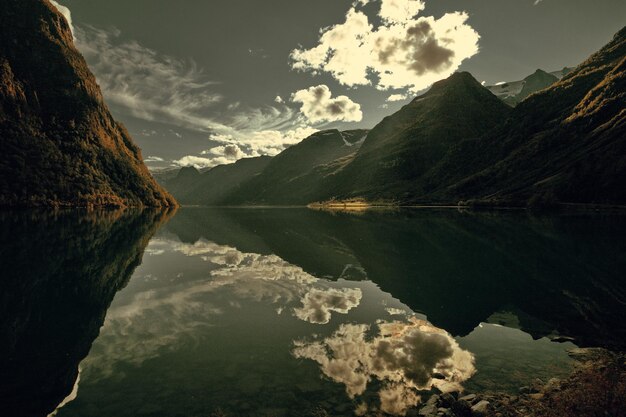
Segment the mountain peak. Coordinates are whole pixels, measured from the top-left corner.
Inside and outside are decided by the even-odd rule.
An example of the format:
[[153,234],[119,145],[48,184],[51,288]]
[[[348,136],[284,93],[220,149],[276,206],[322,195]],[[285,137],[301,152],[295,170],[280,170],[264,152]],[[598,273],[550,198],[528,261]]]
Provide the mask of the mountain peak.
[[454,89],[462,87],[479,88],[484,88],[469,72],[462,71],[464,72],[457,72],[453,74],[449,77],[445,79],[438,81],[433,84],[431,88],[425,95],[428,94],[439,93],[449,89]]
[[534,76],[538,76],[539,75],[543,76],[548,75],[546,76],[552,75],[547,72],[541,69],[537,69],[531,76],[528,77]]
[[181,168],[177,176],[177,178],[192,178],[196,177],[200,175],[200,171],[196,168],[193,166],[187,166]]

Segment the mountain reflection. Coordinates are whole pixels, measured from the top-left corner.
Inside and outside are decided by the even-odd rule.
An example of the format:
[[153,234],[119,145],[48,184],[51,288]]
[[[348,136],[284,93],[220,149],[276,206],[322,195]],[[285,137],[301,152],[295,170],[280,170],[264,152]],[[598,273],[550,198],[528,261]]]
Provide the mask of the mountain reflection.
[[[320,365],[322,373],[332,381],[344,385],[350,401],[362,400],[358,410],[381,410],[389,414],[403,415],[408,407],[416,405],[420,400],[418,391],[436,388],[445,391],[461,389],[461,384],[474,374],[473,355],[462,349],[450,334],[400,308],[381,303],[379,289],[368,302],[376,304],[376,314],[368,313],[365,319],[358,316],[343,317],[358,309],[364,296],[363,291],[355,282],[342,280],[338,282],[316,277],[274,255],[264,255],[240,251],[233,247],[219,244],[202,239],[192,244],[169,238],[165,234],[152,240],[146,250],[152,263],[162,256],[164,264],[175,265],[171,275],[162,269],[157,277],[151,273],[134,277],[130,295],[117,300],[109,311],[98,341],[89,356],[80,364],[91,385],[116,378],[120,366],[137,369],[162,359],[164,355],[178,355],[189,350],[202,350],[207,343],[224,343],[209,335],[217,326],[232,331],[225,323],[246,315],[243,310],[270,309],[275,315],[303,324],[286,326],[296,329],[299,337],[291,337],[289,343],[276,342],[276,351],[294,346],[290,354],[296,358],[312,360]],[[362,399],[368,384],[374,378],[383,385],[369,390],[377,392],[378,398],[374,403]],[[387,317],[393,314],[403,316],[402,320],[390,321],[380,320],[381,314]],[[261,341],[248,339],[244,345],[248,350]],[[272,319],[259,320],[258,325],[271,325]],[[356,319],[370,324],[354,324],[348,321]],[[326,328],[335,316],[341,320]],[[369,332],[375,326],[377,334],[371,338]]]
[[[406,414],[425,391],[501,386],[515,391],[535,378],[558,375],[570,364],[564,349],[571,346],[533,339],[524,332],[484,322],[521,328],[537,337],[566,335],[596,343],[617,344],[624,333],[623,314],[624,287],[618,272],[625,270],[621,221],[610,221],[615,233],[608,233],[602,218],[550,219],[443,212],[362,213],[358,216],[302,210],[238,210],[182,209],[171,219],[160,213],[94,213],[66,212],[44,216],[11,213],[0,215],[2,259],[7,272],[0,285],[2,346],[0,400],[7,415],[46,416],[57,408],[57,417],[212,415],[218,409],[230,416],[311,416],[322,408],[332,416]],[[594,230],[602,230],[601,238],[594,238]]]
[[[311,416],[322,409],[334,416],[349,416],[357,413],[402,415],[419,402],[424,390],[460,390],[462,385],[507,383],[516,388],[544,373],[533,370],[552,363],[562,369],[568,364],[563,346],[543,340],[536,343],[522,332],[504,333],[491,324],[483,327],[493,333],[495,342],[484,343],[486,333],[475,329],[469,342],[457,337],[408,303],[423,286],[416,278],[415,258],[425,261],[421,254],[408,255],[401,246],[390,250],[398,233],[386,223],[390,218],[370,218],[368,213],[346,219],[338,215],[294,210],[276,212],[192,210],[183,209],[151,239],[145,250],[143,261],[109,307],[99,335],[87,357],[80,362],[80,383],[77,397],[59,410],[58,417],[89,417],[151,415],[210,415],[218,410],[229,416]],[[353,229],[352,220],[372,222],[356,228],[376,234],[352,236],[341,228]],[[387,293],[378,285],[406,281],[404,292]],[[485,357],[492,347],[506,370],[502,371]],[[376,258],[371,252],[364,256],[358,242],[381,252]],[[521,360],[506,353],[514,343],[519,346]],[[397,274],[384,279],[379,268],[394,268]],[[532,366],[532,374],[510,372]],[[419,219],[404,222],[411,230]],[[449,302],[444,296],[437,301],[445,306]],[[419,242],[424,236],[412,234]],[[499,319],[511,317],[500,313]]]
[[[462,390],[461,383],[470,378],[475,372],[473,355],[469,352],[461,349],[456,341],[446,332],[422,320],[413,318],[408,322],[395,322],[381,321],[377,323],[378,335],[369,340],[367,336],[370,326],[362,324],[342,324],[338,330],[330,336],[321,340],[307,341],[303,340],[295,342],[293,353],[296,358],[304,358],[316,361],[325,375],[334,381],[345,385],[348,394],[352,399],[363,394],[372,378],[376,378],[383,383],[379,391],[380,410],[391,415],[404,415],[408,408],[419,403],[420,398],[417,391],[437,388],[443,392],[458,391]],[[363,403],[358,407],[359,412],[378,411],[371,404]]]
[[384,290],[399,298],[414,310],[426,313],[430,322],[454,335],[467,335],[479,324],[503,312],[513,314],[519,327],[536,337],[572,337],[581,345],[620,347],[626,340],[626,325],[620,318],[626,315],[626,282],[622,279],[626,264],[626,216],[576,215],[535,216],[520,212],[504,213],[459,212],[452,210],[411,210],[391,212],[368,212],[355,216],[343,213],[330,213],[308,210],[184,209],[167,227],[185,242],[194,243],[202,238],[250,252],[275,255],[313,275],[333,279],[372,280]]
[[50,413],[67,397],[68,401],[75,397],[78,380],[78,364],[87,354],[103,323],[106,310],[117,291],[125,286],[134,270],[141,261],[143,250],[156,229],[162,224],[167,214],[155,212],[86,212],[74,211],[48,212],[0,212],[0,256],[3,268],[0,284],[0,394],[1,414],[15,416],[44,416]]

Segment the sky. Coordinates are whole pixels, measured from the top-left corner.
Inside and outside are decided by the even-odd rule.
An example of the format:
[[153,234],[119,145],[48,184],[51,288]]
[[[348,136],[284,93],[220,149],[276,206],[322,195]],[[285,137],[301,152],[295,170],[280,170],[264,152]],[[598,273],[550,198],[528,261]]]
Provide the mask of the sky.
[[577,65],[609,41],[625,22],[626,2],[622,0],[187,0],[57,0],[56,6],[71,20],[75,42],[95,74],[113,115],[128,128],[151,170],[191,165],[206,168],[251,156],[274,155],[319,130],[371,128],[434,83],[458,71],[470,71],[478,81],[488,84],[522,79],[539,68],[549,71]]

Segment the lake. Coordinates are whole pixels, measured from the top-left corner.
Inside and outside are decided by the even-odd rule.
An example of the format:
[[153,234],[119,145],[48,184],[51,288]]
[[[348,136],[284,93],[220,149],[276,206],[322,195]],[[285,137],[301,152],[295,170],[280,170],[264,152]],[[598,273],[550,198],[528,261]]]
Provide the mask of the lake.
[[535,380],[567,375],[573,366],[566,350],[579,346],[622,348],[626,341],[626,216],[604,214],[533,215],[523,211],[493,212],[423,209],[347,213],[294,209],[228,209],[182,208],[177,213],[143,212],[83,212],[79,211],[0,213],[1,304],[0,403],[8,416],[102,416],[304,416],[403,415],[433,390],[481,392],[492,390],[516,391]]

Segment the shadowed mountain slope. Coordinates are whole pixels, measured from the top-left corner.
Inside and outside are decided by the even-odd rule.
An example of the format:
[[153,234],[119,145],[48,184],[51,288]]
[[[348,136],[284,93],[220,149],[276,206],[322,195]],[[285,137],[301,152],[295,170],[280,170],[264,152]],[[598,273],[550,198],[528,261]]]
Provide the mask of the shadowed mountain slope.
[[65,19],[48,0],[4,1],[0,10],[0,206],[174,206],[177,202],[156,183],[143,163],[140,150],[135,146],[126,129],[112,118],[105,104],[100,90],[84,59],[74,46],[71,31]]
[[223,203],[225,197],[237,191],[241,185],[259,175],[268,165],[272,158],[268,156],[263,156],[252,158],[244,158],[232,164],[220,165],[202,173],[193,167],[186,167],[181,169],[175,178],[164,183],[167,188],[182,204],[211,205],[217,205]]
[[506,119],[511,109],[478,83],[469,73],[455,73],[447,79],[435,83],[429,91],[415,99],[396,113],[386,118],[372,129],[353,160],[333,175],[326,178],[322,198],[339,197],[364,197],[368,199],[388,199],[402,201],[411,197],[414,193],[413,184],[439,162],[454,145],[465,139],[479,137]]
[[626,116],[626,28],[617,33],[611,42],[554,85],[530,96],[516,107],[507,121],[480,139],[462,142],[427,177],[426,193],[416,200],[433,200],[453,202],[460,200],[473,200],[481,204],[546,205],[561,203],[626,204]]
[[227,203],[246,204],[306,204],[321,192],[319,188],[322,184],[323,173],[327,168],[346,158],[348,159],[358,150],[367,134],[366,130],[357,130],[341,132],[337,130],[328,130],[313,134],[301,142],[288,148],[276,156],[272,160],[260,175],[248,182],[239,190],[227,199]]

